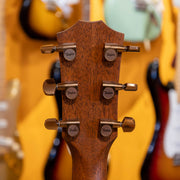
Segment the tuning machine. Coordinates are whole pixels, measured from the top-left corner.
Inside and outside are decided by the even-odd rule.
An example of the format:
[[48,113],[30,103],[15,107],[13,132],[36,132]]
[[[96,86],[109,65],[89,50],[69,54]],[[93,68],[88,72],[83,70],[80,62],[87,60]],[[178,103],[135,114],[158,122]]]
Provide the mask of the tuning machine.
[[74,43],[64,43],[62,44],[57,46],[51,45],[45,45],[40,47],[41,52],[44,54],[48,54],[52,53],[57,52],[63,53],[63,56],[65,60],[69,61],[73,61],[75,59],[76,55],[76,44]]
[[78,94],[78,83],[76,82],[60,83],[58,83],[56,84],[54,79],[47,79],[43,84],[43,90],[46,95],[54,95],[56,91],[57,90],[61,90],[65,91],[65,95],[68,99],[72,100],[76,99],[76,98]]
[[135,120],[131,117],[125,117],[122,122],[113,121],[107,120],[100,120],[100,128],[101,126],[100,132],[103,137],[109,137],[111,134],[113,130],[113,128],[117,128],[122,127],[123,131],[126,132],[132,132],[134,130],[135,126]]
[[107,61],[111,62],[115,61],[119,54],[119,53],[126,52],[139,52],[140,50],[141,49],[137,46],[121,46],[114,43],[105,43],[104,52],[104,56]]
[[121,90],[130,91],[136,91],[137,89],[137,84],[128,83],[124,84],[116,83],[115,82],[103,81],[103,85],[102,83],[103,89],[103,97],[108,100],[112,98],[113,98],[114,94],[115,96],[115,91]]
[[60,127],[68,129],[67,130],[68,135],[72,137],[76,137],[79,133],[79,129],[80,121],[58,121],[58,120],[54,118],[49,118],[51,119],[47,119],[44,124],[45,127],[49,130],[57,130],[59,126]]

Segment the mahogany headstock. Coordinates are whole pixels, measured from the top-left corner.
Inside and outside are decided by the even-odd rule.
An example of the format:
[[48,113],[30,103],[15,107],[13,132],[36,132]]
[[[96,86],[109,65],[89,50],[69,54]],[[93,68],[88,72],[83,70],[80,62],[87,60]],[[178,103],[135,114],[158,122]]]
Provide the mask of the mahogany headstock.
[[131,46],[123,46],[124,34],[115,31],[106,26],[102,21],[94,22],[88,22],[78,21],[74,26],[63,32],[58,33],[57,36],[58,46],[43,46],[40,50],[44,53],[52,53],[52,49],[59,52],[61,72],[61,84],[56,84],[51,80],[46,80],[43,87],[45,94],[52,95],[55,90],[62,90],[62,121],[58,121],[55,119],[50,119],[46,120],[45,125],[48,129],[53,129],[59,126],[63,127],[63,136],[71,151],[73,162],[73,180],[88,179],[107,179],[107,157],[111,145],[117,136],[117,127],[122,127],[125,132],[134,130],[135,123],[133,119],[127,116],[122,122],[117,122],[118,90],[128,90],[133,91],[137,89],[136,84],[119,84],[119,77],[121,54],[122,52],[131,51],[135,52],[140,50],[139,48]]

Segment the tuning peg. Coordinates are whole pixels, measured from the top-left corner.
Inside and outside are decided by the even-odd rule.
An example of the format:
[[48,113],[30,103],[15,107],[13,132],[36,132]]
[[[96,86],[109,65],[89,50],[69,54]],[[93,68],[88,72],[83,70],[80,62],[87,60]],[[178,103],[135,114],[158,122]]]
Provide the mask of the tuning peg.
[[43,90],[46,95],[54,95],[57,88],[57,84],[56,84],[54,79],[48,79],[44,81],[43,86]]
[[111,62],[114,61],[116,61],[114,60],[118,57],[118,53],[127,52],[139,52],[140,50],[141,49],[137,46],[122,46],[112,43],[105,43],[104,52],[104,56],[106,60]]
[[57,119],[53,118],[49,119],[47,119],[44,124],[44,126],[47,128],[45,129],[52,130],[57,130],[59,126],[59,123]]
[[125,117],[122,122],[121,126],[124,132],[132,132],[134,130],[135,126],[135,120],[131,117]]
[[43,84],[43,90],[46,95],[54,95],[57,89],[58,90],[65,90],[65,94],[68,99],[72,100],[76,99],[76,98],[78,94],[78,89],[77,91],[78,83],[74,82],[70,83],[60,83],[56,84],[54,79],[47,79]]
[[67,128],[67,132],[69,136],[73,137],[77,136],[79,132],[79,128],[80,122],[78,121],[58,121],[57,119],[53,118],[49,119],[47,119],[44,124],[47,129],[50,130],[57,130],[58,127]]
[[[127,83],[123,85],[124,87],[122,88],[126,91],[136,91],[137,89],[137,84],[129,83]],[[119,90],[119,89],[118,88],[118,90]]]
[[101,130],[101,134],[103,137],[107,137],[111,135],[112,131],[113,128],[117,128],[122,127],[123,131],[126,132],[132,132],[134,130],[135,126],[135,122],[133,118],[131,117],[125,117],[122,122],[119,122],[107,120],[100,120]]
[[74,43],[65,43],[57,46],[51,45],[45,45],[40,47],[41,52],[44,54],[48,54],[56,52],[62,52],[65,60],[69,61],[73,61],[75,59],[76,55],[76,44]]
[[59,47],[58,49],[58,46],[50,45],[44,45],[40,47],[41,53],[46,54],[50,54],[55,52],[58,51]]
[[136,91],[137,89],[137,84],[128,83],[124,84],[117,83],[105,81],[104,80],[102,85],[103,87],[103,97],[108,100],[112,98],[113,98],[114,94],[115,96],[115,91],[121,90],[130,91]]

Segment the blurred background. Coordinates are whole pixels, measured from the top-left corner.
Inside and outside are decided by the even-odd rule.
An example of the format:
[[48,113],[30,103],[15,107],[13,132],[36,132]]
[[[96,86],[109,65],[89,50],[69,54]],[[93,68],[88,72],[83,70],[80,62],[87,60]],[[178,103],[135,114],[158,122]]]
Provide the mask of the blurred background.
[[18,0],[1,0],[0,7],[0,96],[0,180],[51,180],[55,179],[70,180],[71,176],[72,161],[66,145],[61,136],[61,128],[56,131],[50,131],[44,128],[44,121],[49,117],[55,117],[61,119],[61,109],[60,94],[56,93],[55,97],[44,96],[42,85],[45,79],[53,78],[60,83],[60,66],[58,61],[58,53],[47,55],[41,54],[40,46],[47,44],[56,44],[56,33],[65,30],[74,24],[80,19],[93,21],[102,20],[111,28],[125,34],[124,45],[138,45],[141,49],[140,53],[133,54],[129,53],[124,53],[121,60],[120,83],[132,82],[138,84],[138,91],[134,93],[127,93],[122,91],[119,95],[118,108],[118,120],[122,120],[124,116],[132,116],[136,122],[136,129],[131,133],[123,133],[121,128],[118,132],[118,136],[111,148],[108,162],[108,180],[145,180],[149,179],[158,180],[180,180],[180,174],[180,85],[180,61],[179,57],[180,49],[179,38],[179,16],[180,2],[168,0]]

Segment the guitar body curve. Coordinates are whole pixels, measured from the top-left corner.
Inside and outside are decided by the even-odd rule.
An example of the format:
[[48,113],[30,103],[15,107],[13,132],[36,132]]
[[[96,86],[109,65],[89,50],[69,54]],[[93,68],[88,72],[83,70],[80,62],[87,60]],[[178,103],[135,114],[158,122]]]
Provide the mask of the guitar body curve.
[[[56,33],[60,31],[64,30],[71,26],[77,21],[81,18],[82,14],[81,13],[81,3],[76,4],[72,6],[73,11],[72,12],[69,18],[66,18],[62,15],[59,17],[55,15],[55,12],[50,11],[46,9],[46,7],[45,3],[40,0],[23,0],[23,1],[20,13],[20,22],[22,27],[25,32],[30,38],[37,39],[55,39],[56,37]],[[61,9],[60,11],[59,9],[60,13],[61,15]]]
[[175,166],[173,163],[173,158],[170,158],[167,156],[164,144],[166,138],[167,131],[169,124],[169,115],[171,114],[170,109],[169,97],[168,93],[171,88],[174,87],[170,84],[166,87],[163,86],[160,81],[158,71],[158,62],[156,61],[151,64],[149,69],[148,72],[148,83],[153,99],[155,107],[156,114],[156,118],[155,133],[147,154],[147,155],[141,170],[141,176],[143,180],[179,180],[180,178],[180,166]]
[[156,19],[159,25],[155,25],[155,24],[151,22],[150,17],[148,12],[144,11],[140,11],[136,10],[134,3],[132,0],[125,0],[127,1],[121,0],[105,0],[104,6],[104,10],[105,20],[108,26],[115,30],[119,32],[123,32],[125,35],[125,40],[130,41],[134,41],[141,42],[145,40],[145,39],[152,40],[158,37],[161,31],[161,25],[160,25],[162,20],[160,16],[157,14],[155,14]]

